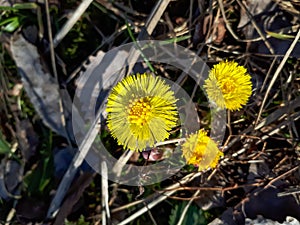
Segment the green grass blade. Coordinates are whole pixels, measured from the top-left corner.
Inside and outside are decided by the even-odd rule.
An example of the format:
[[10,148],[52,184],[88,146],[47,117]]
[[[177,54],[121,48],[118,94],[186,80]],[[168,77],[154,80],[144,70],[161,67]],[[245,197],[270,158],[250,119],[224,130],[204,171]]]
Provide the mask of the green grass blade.
[[18,3],[11,6],[0,6],[0,10],[5,11],[14,11],[26,9],[37,9],[38,7],[39,6],[35,3]]
[[296,37],[293,35],[284,34],[280,33],[277,33],[269,31],[267,31],[267,34],[271,36],[272,37],[283,40],[293,39]]
[[4,27],[3,30],[7,32],[14,32],[20,25],[19,19],[18,17],[14,17],[13,20]]
[[130,28],[130,26],[126,20],[126,24],[127,30],[128,32],[130,37],[132,40],[136,45],[140,51],[141,55],[143,58],[145,62],[151,71],[151,72],[155,73],[155,70],[148,59],[145,56],[142,51],[142,50],[137,43],[136,39],[133,34]]
[[173,38],[166,40],[160,41],[163,43],[161,43],[162,45],[167,44],[175,43],[190,39],[191,37],[191,35],[185,35],[187,36],[182,36]]

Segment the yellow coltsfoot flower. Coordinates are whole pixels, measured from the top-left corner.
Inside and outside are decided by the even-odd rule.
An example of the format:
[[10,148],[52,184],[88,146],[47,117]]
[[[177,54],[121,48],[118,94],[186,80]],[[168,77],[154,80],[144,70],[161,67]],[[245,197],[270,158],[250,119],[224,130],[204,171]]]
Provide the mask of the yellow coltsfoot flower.
[[203,130],[199,130],[198,132],[189,136],[186,141],[182,146],[183,156],[186,160],[188,164],[192,164],[198,167],[198,170],[201,171],[211,168],[215,168],[217,166],[219,159],[223,156],[223,152],[222,152],[218,149],[217,145],[211,138],[207,136],[207,132]]
[[162,141],[169,137],[169,131],[177,125],[178,115],[176,104],[176,99],[174,93],[162,78],[148,74],[138,74],[126,77],[115,86],[108,98],[107,107],[106,111],[108,112],[107,123],[109,129],[113,137],[117,139],[118,143],[131,150],[141,151],[147,147],[153,147],[156,142]]
[[252,84],[250,80],[251,76],[247,73],[247,69],[243,66],[239,66],[236,62],[232,61],[228,62],[227,60],[219,63],[215,65],[209,72],[209,77],[205,81],[204,87],[208,96],[209,100],[215,102],[217,106],[221,108],[221,109],[238,110],[247,103],[252,92]]

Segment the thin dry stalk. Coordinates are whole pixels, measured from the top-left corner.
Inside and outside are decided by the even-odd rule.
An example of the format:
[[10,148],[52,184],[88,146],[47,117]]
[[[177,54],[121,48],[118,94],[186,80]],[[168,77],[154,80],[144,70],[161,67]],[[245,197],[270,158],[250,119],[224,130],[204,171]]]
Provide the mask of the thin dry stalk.
[[278,121],[279,119],[283,117],[284,118],[286,117],[286,113],[289,112],[293,111],[295,109],[300,106],[300,97],[297,97],[297,98],[289,102],[287,102],[287,105],[278,109],[277,110],[270,114],[259,123],[254,129],[254,130],[258,130],[274,122],[274,121]]
[[[155,6],[147,20],[145,24],[145,28],[142,30],[138,36],[137,41],[146,39],[154,30],[154,29],[161,18],[170,1],[171,0],[160,0]],[[130,74],[133,68],[133,67],[140,55],[140,54],[135,48],[131,48],[133,49],[129,52],[128,61],[129,62],[128,69],[126,75]],[[120,73],[121,75],[125,74],[125,67]]]
[[278,77],[286,62],[290,55],[294,49],[300,37],[300,28],[295,38],[291,44],[284,57],[278,67],[274,74],[266,92],[260,108],[255,124],[256,126],[259,121],[263,110],[267,99],[270,91]]
[[[49,7],[49,3],[48,0],[45,0],[45,6],[47,25],[48,33],[50,52],[51,64],[52,66],[53,74],[57,82],[58,84],[59,82],[58,75],[56,66],[55,55],[54,45],[53,40],[51,23]],[[61,123],[64,128],[64,132],[66,133],[65,137],[66,136],[69,146],[71,146],[71,141],[68,134],[66,126],[65,112],[63,103],[62,98],[61,90],[58,86],[58,92],[60,96],[60,97],[58,100],[60,116]]]
[[102,193],[102,225],[106,225],[106,217],[110,222],[110,213],[108,201],[109,201],[108,181],[107,176],[108,178],[108,173],[107,166],[106,162],[102,162],[101,165],[101,183],[102,189],[101,187]]
[[198,177],[203,173],[201,172],[196,172],[198,173],[193,173],[189,174],[185,177],[179,182],[168,187],[165,189],[171,189],[171,191],[167,191],[163,193],[164,194],[156,198],[146,206],[142,208],[124,220],[117,225],[124,225],[129,223],[142,215],[152,208],[172,195],[177,191],[176,188],[180,187],[180,186],[189,182]]
[[72,28],[79,19],[89,6],[92,2],[94,0],[83,0],[83,2],[79,5],[70,18],[64,25],[61,30],[57,33],[53,41],[53,44],[54,48],[58,45],[67,34]]
[[273,183],[283,178],[284,177],[288,176],[289,174],[299,169],[299,165],[295,166],[295,167],[280,175],[270,181],[264,188],[265,189],[270,188],[268,187],[272,186]]
[[[256,145],[264,141],[269,138],[273,135],[277,133],[281,130],[282,130],[287,127],[290,123],[290,120],[285,120],[287,121],[284,121],[275,127],[266,135],[262,136],[260,140],[256,142]],[[300,119],[300,112],[298,112],[291,115],[290,116],[291,121],[298,121],[296,120]]]

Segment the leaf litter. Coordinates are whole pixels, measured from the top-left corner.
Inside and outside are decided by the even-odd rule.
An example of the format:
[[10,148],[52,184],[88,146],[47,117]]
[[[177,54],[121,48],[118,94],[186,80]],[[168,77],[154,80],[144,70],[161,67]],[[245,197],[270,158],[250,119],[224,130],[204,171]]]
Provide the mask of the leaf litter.
[[[255,74],[258,84],[251,100],[246,108],[238,112],[231,112],[223,149],[225,156],[216,170],[198,174],[193,168],[187,167],[171,178],[154,186],[144,187],[142,193],[136,188],[110,183],[107,188],[112,200],[103,207],[110,207],[112,221],[119,224],[136,223],[158,224],[170,222],[174,224],[188,220],[196,224],[275,224],[296,223],[299,219],[299,128],[299,43],[296,44],[273,86],[262,111],[263,119],[254,124],[268,85],[279,63],[278,57],[284,57],[291,43],[296,36],[299,8],[297,1],[258,1],[252,0],[236,1],[212,1],[208,3],[192,1],[187,4],[182,1],[171,1],[165,9],[168,15],[162,16],[163,11],[152,15],[157,24],[153,28],[152,38],[167,37],[169,32],[176,35],[185,35],[184,30],[191,33],[190,39],[184,39],[179,44],[191,49],[199,54],[210,66],[224,58],[234,59],[247,66],[250,74]],[[54,79],[51,73],[51,62],[41,54],[41,49],[29,42],[19,33],[15,32],[8,43],[3,42],[15,63],[20,79],[16,83],[9,73],[4,74],[14,88],[2,98],[17,102],[24,88],[36,114],[47,128],[37,128],[36,117],[32,117],[23,112],[14,116],[12,111],[7,106],[5,117],[9,118],[15,138],[8,135],[7,128],[1,127],[1,162],[0,191],[1,199],[8,204],[1,204],[1,222],[11,217],[18,222],[27,223],[45,220],[51,201],[58,192],[58,187],[64,178],[57,176],[57,181],[50,172],[56,168],[67,169],[54,164],[63,164],[63,154],[57,154],[57,147],[62,150],[73,147],[65,139],[73,135],[70,123],[70,111],[72,91],[80,85],[78,75],[66,77],[60,71],[58,81]],[[101,191],[98,174],[91,175],[81,167],[75,170],[76,179],[68,179],[75,184],[66,195],[62,195],[62,205],[52,222],[60,224],[70,219],[74,221],[84,219],[85,224],[98,224],[104,220],[96,197]],[[91,17],[112,15],[109,20],[117,21],[116,29],[122,27],[128,9],[133,34],[137,35],[144,25],[143,21],[155,3],[149,0],[149,9],[145,9],[142,3],[120,1],[111,3],[100,1],[94,4],[103,11],[97,11],[94,5],[87,9]],[[101,38],[113,40],[101,50],[94,46],[94,53],[90,52],[89,63],[85,62],[79,50],[84,47],[79,43],[73,47],[81,64],[69,66],[81,68],[80,76],[83,82],[86,74],[96,71],[97,66],[102,59],[104,52],[110,48],[130,41],[125,32],[120,29],[121,36],[106,31],[98,24],[92,24],[95,30],[99,29],[104,34]],[[25,188],[23,177],[33,172],[37,168],[45,168],[41,174],[33,173],[37,179],[31,179],[32,185],[43,191],[35,193]],[[90,106],[83,102],[82,106],[86,111],[85,119],[89,120],[93,116],[88,108]],[[152,163],[163,158],[150,151]],[[60,86],[67,86],[66,97],[61,97]],[[65,101],[63,105],[65,114],[61,115],[58,99]],[[119,63],[128,56],[121,53],[114,63]],[[178,32],[178,20],[186,21],[185,26]],[[63,39],[57,48],[58,55],[66,44]],[[54,7],[61,7],[62,12],[69,7],[53,2]],[[173,71],[166,69],[163,74],[174,77]],[[195,105],[199,111],[206,107],[199,104],[196,98]],[[164,214],[159,214],[156,205],[164,208]],[[17,211],[15,217],[9,213],[14,207]],[[120,148],[109,139],[114,150]],[[110,85],[103,87],[104,81],[98,88],[110,89]],[[90,98],[98,98],[91,89]],[[62,116],[66,117],[67,125],[62,124]],[[169,145],[165,148],[169,151],[175,146]],[[65,59],[61,53],[60,66]],[[132,163],[138,163],[139,159],[135,157]],[[81,126],[84,121],[78,121],[77,126]],[[154,65],[161,72],[161,65]],[[1,105],[1,114],[6,111]],[[84,16],[76,21],[84,21]],[[187,200],[194,204],[184,204]],[[186,83],[187,87],[195,84]],[[31,205],[33,210],[27,210]],[[186,215],[185,219],[179,216]],[[9,71],[6,67],[3,71]]]

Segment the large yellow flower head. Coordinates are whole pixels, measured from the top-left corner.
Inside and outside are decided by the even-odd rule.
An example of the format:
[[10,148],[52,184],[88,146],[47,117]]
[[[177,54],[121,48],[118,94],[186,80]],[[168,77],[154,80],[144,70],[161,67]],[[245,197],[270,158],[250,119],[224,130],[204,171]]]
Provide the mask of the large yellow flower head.
[[239,66],[236,62],[232,61],[228,62],[227,60],[221,62],[217,64],[211,69],[209,73],[209,77],[205,81],[204,89],[205,87],[209,100],[210,100],[216,103],[216,105],[222,109],[226,108],[230,110],[238,110],[247,103],[252,91],[252,84],[250,80],[251,76],[247,73],[247,69],[243,66]]
[[106,112],[108,112],[107,123],[109,129],[113,137],[117,139],[118,143],[131,150],[137,150],[141,151],[147,147],[153,147],[156,142],[162,141],[169,137],[169,131],[177,125],[178,115],[176,104],[176,99],[174,93],[166,83],[164,80],[159,77],[148,74],[138,74],[126,77],[114,87],[108,99]]
[[223,156],[223,153],[218,149],[217,145],[211,138],[207,136],[207,132],[203,130],[199,130],[198,132],[189,136],[186,141],[182,146],[183,155],[186,160],[188,164],[192,164],[196,166],[198,166],[198,170],[201,171],[205,170],[209,168],[214,168],[218,165],[219,158]]

